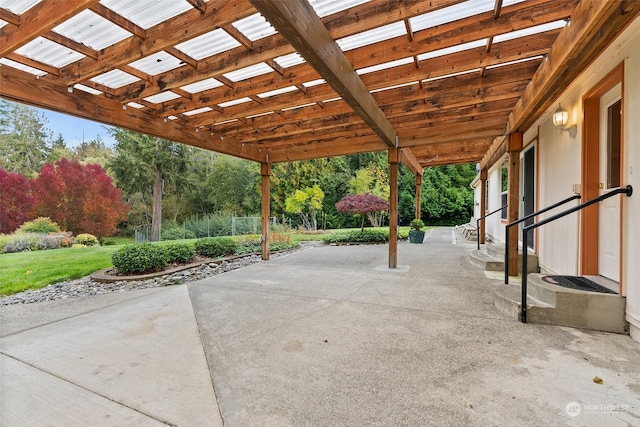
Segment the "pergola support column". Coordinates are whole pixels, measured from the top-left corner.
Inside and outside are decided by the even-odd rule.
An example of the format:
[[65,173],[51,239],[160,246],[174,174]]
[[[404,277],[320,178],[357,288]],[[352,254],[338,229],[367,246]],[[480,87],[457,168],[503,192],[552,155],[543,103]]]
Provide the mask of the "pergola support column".
[[261,176],[262,180],[261,185],[261,221],[262,229],[261,242],[262,260],[269,260],[270,248],[269,240],[270,238],[270,187],[271,163],[261,163]]
[[422,175],[416,174],[415,177],[416,183],[415,210],[415,218],[417,219],[421,219],[421,197],[422,179]]
[[392,148],[388,150],[389,172],[390,197],[389,204],[389,268],[393,269],[397,268],[397,247],[398,225],[398,173],[400,157],[400,150],[397,148]]
[[[482,169],[480,172],[480,184],[481,188],[479,205],[480,205],[478,218],[484,216],[487,208],[486,204],[487,176],[487,169]],[[479,224],[478,237],[480,244],[484,244],[486,239],[486,231],[485,220],[481,220]]]
[[[520,131],[509,134],[507,142],[508,160],[508,197],[507,220],[509,223],[518,219],[519,213],[520,170],[520,158],[519,154],[522,150],[523,146],[523,135]],[[510,227],[509,235],[504,237],[509,239],[509,247],[517,249],[509,252],[508,268],[509,275],[517,276],[518,272],[518,227]],[[524,252],[528,248],[523,248]]]

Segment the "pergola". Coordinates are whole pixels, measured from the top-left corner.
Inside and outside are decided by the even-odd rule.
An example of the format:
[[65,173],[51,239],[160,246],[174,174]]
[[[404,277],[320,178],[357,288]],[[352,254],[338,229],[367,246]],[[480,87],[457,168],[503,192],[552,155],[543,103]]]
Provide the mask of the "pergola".
[[[568,0],[27,0],[0,0],[0,97],[260,162],[262,175],[263,258],[269,259],[269,180],[272,163],[387,150],[390,167],[390,223],[389,268],[397,267],[397,191],[398,163],[403,162],[415,174],[418,216],[422,168],[436,165],[481,162],[481,180],[489,167],[506,153],[518,153],[522,148],[522,135],[552,104],[557,96],[639,13],[640,1]],[[509,219],[518,217],[519,156],[509,155]],[[509,238],[518,241],[515,228]]]

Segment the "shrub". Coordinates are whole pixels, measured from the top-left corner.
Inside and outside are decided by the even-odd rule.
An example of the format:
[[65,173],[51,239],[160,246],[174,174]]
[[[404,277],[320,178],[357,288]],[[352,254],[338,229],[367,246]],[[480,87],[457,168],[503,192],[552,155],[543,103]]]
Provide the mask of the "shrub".
[[358,230],[352,230],[352,231],[333,233],[323,238],[326,243],[384,243],[388,242],[388,231],[384,230],[366,230],[362,231]]
[[116,242],[112,240],[105,240],[107,241],[103,241],[102,245],[105,246],[111,246],[116,245]]
[[94,236],[90,234],[86,233],[83,233],[76,236],[75,241],[76,243],[81,244],[85,246],[91,246],[98,245],[99,243],[98,239]]
[[168,262],[173,262],[186,263],[190,261],[194,257],[195,253],[195,249],[192,244],[184,243],[171,243],[163,245],[166,250],[168,258],[167,259]]
[[239,255],[242,255],[250,253],[259,252],[261,251],[261,240],[254,238],[245,238],[238,241],[235,253]]
[[75,243],[70,247],[73,248],[86,248],[86,246],[82,244],[76,243]]
[[173,229],[163,230],[161,236],[162,240],[171,240],[188,239],[192,239],[196,238],[195,232],[181,228],[171,228]]
[[8,253],[12,253],[26,251],[33,251],[38,250],[39,243],[43,236],[41,234],[31,233],[16,233],[9,236],[4,245],[3,252]]
[[27,233],[56,233],[61,231],[59,226],[48,217],[39,217],[31,221],[28,221],[21,225],[17,231]]
[[149,243],[134,244],[126,245],[112,253],[112,262],[114,266],[119,272],[127,274],[130,273],[142,273],[162,270],[167,264],[168,257],[166,248],[161,245],[156,245]]
[[419,231],[424,227],[424,222],[420,219],[413,219],[410,223],[410,227],[412,230]]
[[237,244],[233,239],[224,237],[218,238],[201,238],[195,242],[195,250],[197,254],[213,258],[216,258],[234,254],[237,248]]
[[0,252],[4,252],[4,248],[7,241],[9,240],[10,236],[11,235],[1,234],[0,235]]
[[63,237],[62,235],[49,235],[41,237],[38,243],[38,250],[54,249],[58,249],[62,247],[62,243]]

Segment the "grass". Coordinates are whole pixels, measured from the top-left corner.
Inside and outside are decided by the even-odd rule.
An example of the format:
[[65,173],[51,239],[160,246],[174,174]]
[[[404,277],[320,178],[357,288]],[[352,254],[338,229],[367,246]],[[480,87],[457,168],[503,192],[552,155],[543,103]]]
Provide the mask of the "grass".
[[52,250],[14,253],[0,255],[0,294],[7,295],[19,292],[28,289],[38,289],[51,284],[83,277],[103,268],[111,266],[111,254],[119,247],[114,245],[97,247],[56,249]]

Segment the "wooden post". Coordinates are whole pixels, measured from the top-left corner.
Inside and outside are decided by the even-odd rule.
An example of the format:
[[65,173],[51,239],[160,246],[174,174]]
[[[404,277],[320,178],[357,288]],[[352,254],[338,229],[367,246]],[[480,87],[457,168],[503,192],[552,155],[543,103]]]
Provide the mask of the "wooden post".
[[261,206],[262,226],[261,244],[262,254],[262,260],[269,260],[269,253],[270,247],[269,243],[270,229],[270,187],[271,163],[261,163],[261,169],[262,183],[261,190],[262,202]]
[[[519,215],[520,169],[520,158],[519,154],[523,147],[523,134],[519,132],[509,134],[507,143],[508,159],[508,197],[507,220],[509,223],[517,220]],[[514,226],[510,228],[509,236],[505,236],[509,241],[509,247],[513,248],[509,254],[508,266],[509,276],[518,276],[518,234],[519,228]],[[528,248],[523,248],[524,252]]]
[[417,219],[421,219],[421,193],[422,179],[422,175],[417,174],[415,175],[416,183],[415,210],[415,218]]
[[[480,202],[479,217],[484,216],[487,208],[486,203],[486,194],[487,174],[487,169],[482,169],[480,172],[480,183],[481,187],[480,196]],[[485,220],[481,220],[479,226],[478,237],[480,244],[484,244],[486,237],[486,229]]]
[[397,267],[397,246],[398,224],[398,169],[400,157],[400,150],[397,148],[392,148],[388,150],[389,172],[390,197],[389,206],[389,268],[394,269]]

